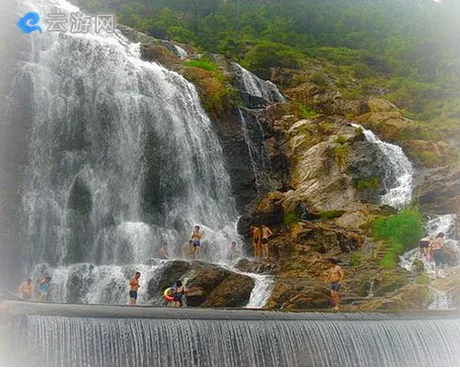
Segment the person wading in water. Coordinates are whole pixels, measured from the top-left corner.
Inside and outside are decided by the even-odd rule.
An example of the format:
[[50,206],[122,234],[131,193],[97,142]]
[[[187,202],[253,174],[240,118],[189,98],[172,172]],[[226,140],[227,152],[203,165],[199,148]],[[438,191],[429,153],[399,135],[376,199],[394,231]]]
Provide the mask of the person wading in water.
[[19,288],[19,292],[20,298],[27,301],[31,299],[32,295],[32,281],[29,277],[26,281],[21,284]]
[[200,231],[200,226],[196,225],[192,234],[191,237],[193,249],[193,257],[195,260],[199,252],[199,250],[201,243],[202,234]]
[[137,301],[138,294],[138,290],[140,287],[139,279],[140,279],[141,274],[140,272],[136,272],[135,276],[131,279],[129,283],[130,289],[129,293],[130,301],[130,305],[136,305]]
[[260,257],[261,253],[261,231],[258,227],[252,226],[250,228],[252,236],[252,240],[253,254],[256,258]]
[[[431,254],[432,252],[432,258],[435,263],[435,274],[436,278],[440,277],[445,279],[447,276],[445,272],[445,269],[448,263],[447,255],[444,250],[445,245],[444,242],[444,238],[445,234],[441,232],[435,238],[430,244]],[[439,268],[443,268],[444,272],[439,276]]]
[[49,276],[42,279],[39,284],[39,301],[44,302],[48,300],[48,295],[51,278]]
[[336,260],[330,258],[330,270],[325,282],[326,284],[330,283],[331,292],[332,306],[335,309],[339,309],[339,295],[341,284],[340,284],[344,277],[344,273],[341,267],[337,265]]

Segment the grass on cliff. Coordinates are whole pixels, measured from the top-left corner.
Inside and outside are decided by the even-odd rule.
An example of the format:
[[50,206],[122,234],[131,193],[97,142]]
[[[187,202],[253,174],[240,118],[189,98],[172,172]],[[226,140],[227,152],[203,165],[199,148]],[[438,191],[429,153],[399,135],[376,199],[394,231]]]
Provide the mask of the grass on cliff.
[[421,214],[417,208],[403,210],[397,214],[386,217],[380,217],[374,220],[372,224],[373,237],[384,242],[386,252],[384,257],[381,261],[381,266],[386,269],[394,268],[397,264],[398,256],[408,250],[417,246],[419,240],[423,235],[423,220]]
[[199,68],[208,71],[217,73],[218,71],[218,65],[213,62],[207,59],[203,58],[201,59],[184,62],[185,67],[186,66]]

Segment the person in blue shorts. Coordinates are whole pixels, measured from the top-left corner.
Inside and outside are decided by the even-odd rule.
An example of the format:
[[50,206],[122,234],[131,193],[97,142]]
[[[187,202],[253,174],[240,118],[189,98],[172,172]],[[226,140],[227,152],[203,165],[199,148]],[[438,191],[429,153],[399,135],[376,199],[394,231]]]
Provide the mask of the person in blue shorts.
[[199,252],[200,247],[201,243],[202,234],[200,231],[200,226],[196,225],[191,236],[193,250],[192,251],[193,258],[196,258]]
[[48,299],[48,295],[51,277],[50,278],[49,276],[42,279],[39,284],[39,301],[44,302],[46,302]]
[[325,282],[330,284],[331,293],[332,307],[335,309],[339,309],[339,294],[341,287],[341,283],[344,277],[344,273],[341,267],[337,265],[337,261],[333,259],[329,259],[330,267],[328,275]]

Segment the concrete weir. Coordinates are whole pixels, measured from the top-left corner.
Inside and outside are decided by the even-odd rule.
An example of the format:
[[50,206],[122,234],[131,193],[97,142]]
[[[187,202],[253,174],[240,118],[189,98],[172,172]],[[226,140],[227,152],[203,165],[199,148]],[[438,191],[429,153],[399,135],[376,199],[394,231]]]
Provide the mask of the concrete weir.
[[379,313],[342,313],[308,312],[290,313],[253,310],[233,310],[113,306],[49,304],[7,301],[2,304],[3,316],[3,329],[0,341],[1,364],[24,366],[377,366],[458,366],[460,362],[460,313],[455,311],[443,312]]

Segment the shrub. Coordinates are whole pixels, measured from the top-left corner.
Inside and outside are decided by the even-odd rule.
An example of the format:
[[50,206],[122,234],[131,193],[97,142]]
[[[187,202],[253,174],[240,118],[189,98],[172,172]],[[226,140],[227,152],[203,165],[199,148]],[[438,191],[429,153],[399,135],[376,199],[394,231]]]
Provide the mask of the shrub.
[[300,221],[300,220],[295,212],[287,212],[289,213],[285,213],[283,217],[283,224],[286,226],[290,226]]
[[353,254],[352,253],[351,260],[351,265],[354,267],[358,267],[360,266],[362,262],[362,258],[360,254],[355,254],[357,253]]
[[383,259],[381,260],[380,265],[383,269],[394,269],[396,266],[397,265],[396,260],[396,256],[392,251],[388,251],[385,255]]
[[185,66],[194,67],[206,70],[212,72],[218,72],[218,65],[213,62],[207,59],[203,58],[201,59],[183,62]]
[[375,189],[379,188],[381,183],[380,182],[379,178],[373,177],[374,178],[362,179],[358,180],[355,184],[355,188],[359,190],[370,189]]
[[308,119],[316,117],[318,114],[310,107],[303,104],[299,103],[298,108],[299,117],[304,119]]
[[269,78],[269,69],[273,67],[296,68],[300,68],[302,56],[299,52],[292,48],[281,44],[270,42],[261,42],[246,53],[243,64],[250,70],[262,78],[267,79]]
[[386,217],[380,217],[375,220],[372,225],[373,237],[383,240],[387,242],[387,249],[390,249],[394,254],[399,255],[405,251],[414,247],[418,244],[419,239],[423,236],[423,221],[418,209],[403,209],[400,213]]
[[348,141],[347,140],[344,136],[339,136],[337,137],[335,142],[338,144],[344,144]]

